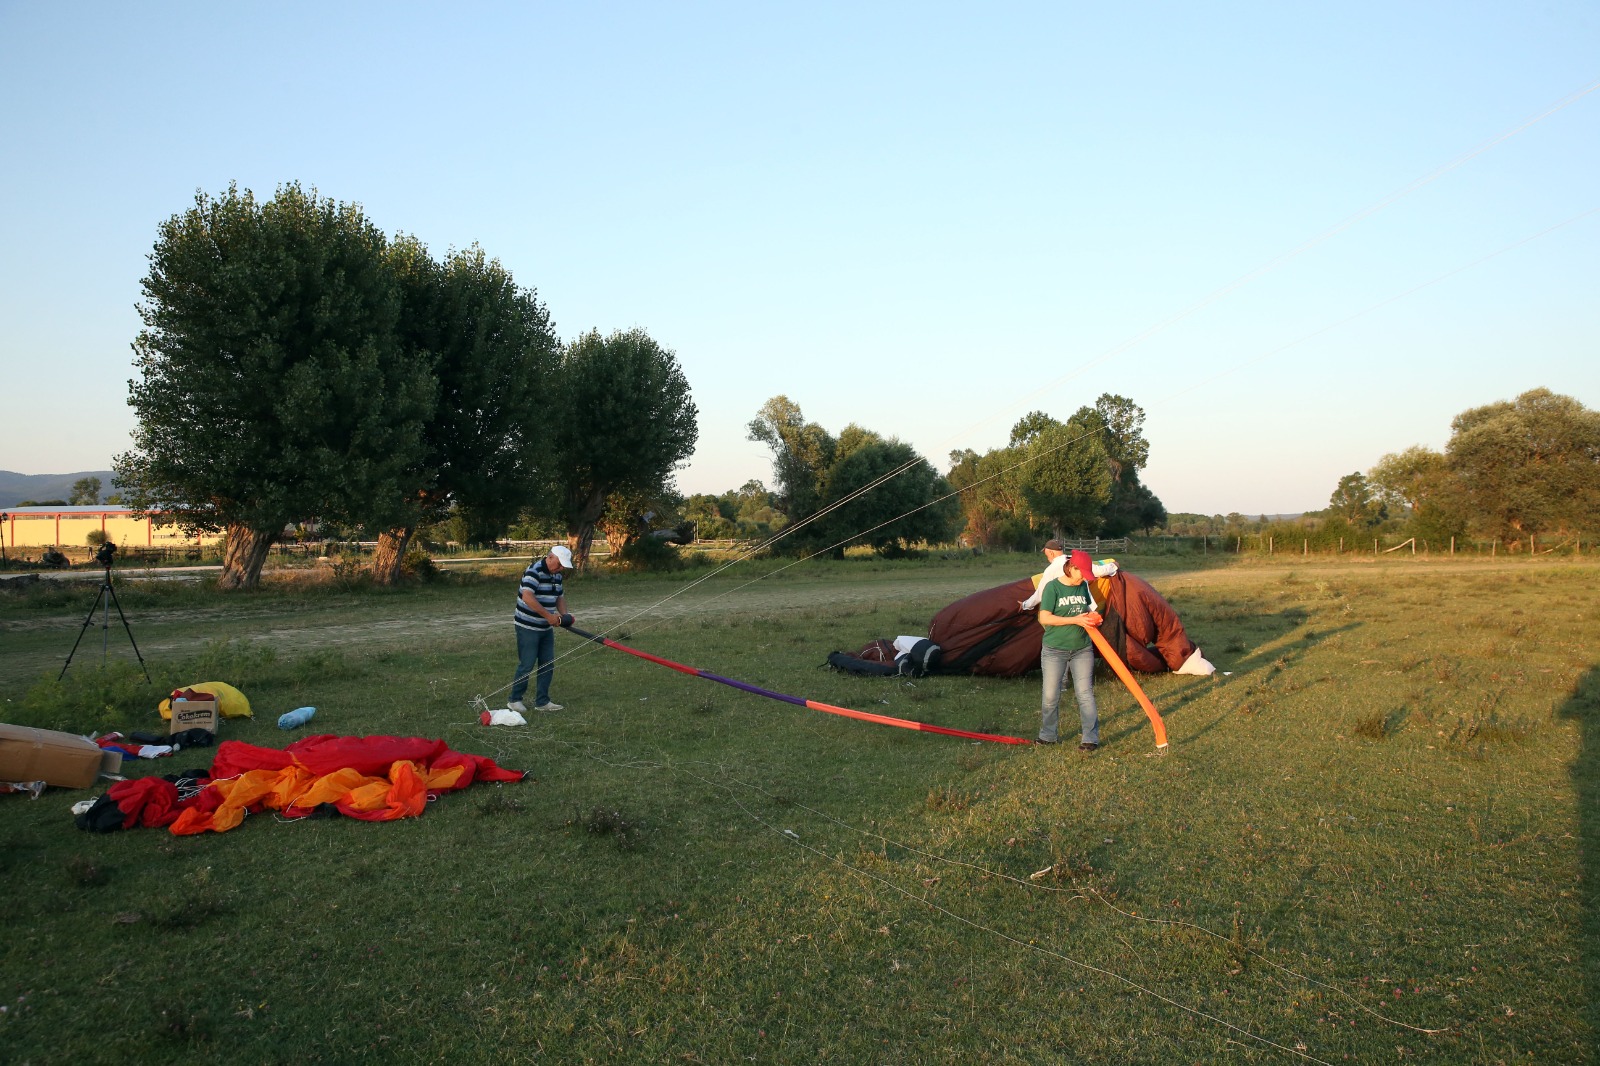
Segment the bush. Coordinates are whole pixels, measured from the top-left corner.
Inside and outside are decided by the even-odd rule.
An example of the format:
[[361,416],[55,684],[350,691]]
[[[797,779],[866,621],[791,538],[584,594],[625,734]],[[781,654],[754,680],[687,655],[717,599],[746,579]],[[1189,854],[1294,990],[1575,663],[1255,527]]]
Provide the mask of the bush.
[[105,543],[108,539],[107,534],[102,530],[92,530],[85,536],[85,541],[88,546],[97,548]]
[[663,572],[681,569],[684,563],[677,550],[662,540],[649,535],[632,541],[613,559],[614,565],[633,572]]
[[440,573],[429,552],[424,546],[413,541],[409,546],[401,562],[401,573],[404,578],[425,581],[433,581]]
[[147,682],[142,668],[134,662],[111,662],[104,664],[74,662],[63,679],[50,678],[37,683],[23,695],[20,708],[13,712],[14,724],[80,734],[146,728],[159,702],[167,693],[156,684]]

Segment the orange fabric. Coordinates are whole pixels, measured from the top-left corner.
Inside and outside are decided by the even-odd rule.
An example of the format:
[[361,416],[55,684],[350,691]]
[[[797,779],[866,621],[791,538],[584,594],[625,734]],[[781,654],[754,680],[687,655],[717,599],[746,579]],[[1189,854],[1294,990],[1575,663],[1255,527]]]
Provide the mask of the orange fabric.
[[323,804],[330,804],[346,816],[377,822],[421,815],[430,796],[467,787],[477,780],[502,782],[521,780],[523,773],[502,768],[489,758],[452,751],[440,740],[391,737],[341,737],[324,735],[304,738],[282,751],[231,741],[220,744],[212,772],[224,774],[183,805],[170,824],[170,832],[180,835],[227,831],[239,825],[249,811],[276,810],[291,818],[307,817]]
[[1121,680],[1142,706],[1154,730],[1158,752],[1166,749],[1168,744],[1164,723],[1153,705],[1141,688],[1126,665],[1103,636],[1096,626],[1084,625],[1085,629],[1106,661],[1110,663]]
[[313,808],[325,803],[337,803],[353,792],[381,780],[363,774],[352,768],[345,768],[318,778],[312,778],[304,789],[289,802],[278,809],[294,806]]

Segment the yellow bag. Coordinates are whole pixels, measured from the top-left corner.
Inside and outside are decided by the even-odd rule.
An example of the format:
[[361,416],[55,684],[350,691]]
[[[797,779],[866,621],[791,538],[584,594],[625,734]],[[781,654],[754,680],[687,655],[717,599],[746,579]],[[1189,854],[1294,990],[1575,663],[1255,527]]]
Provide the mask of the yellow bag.
[[[217,682],[202,682],[180,687],[212,695],[217,698],[219,715],[224,718],[254,717],[248,698],[242,692],[227,683]],[[170,720],[172,715],[169,698],[161,701],[159,708],[162,718]]]

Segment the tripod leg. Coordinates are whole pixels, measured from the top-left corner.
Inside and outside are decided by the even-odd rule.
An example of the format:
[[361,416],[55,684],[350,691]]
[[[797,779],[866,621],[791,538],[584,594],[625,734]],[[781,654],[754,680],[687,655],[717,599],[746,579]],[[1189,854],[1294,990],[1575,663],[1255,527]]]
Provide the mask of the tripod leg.
[[58,681],[63,678],[79,646],[83,637],[93,620],[95,614],[101,604],[101,599],[109,589],[109,585],[103,585],[94,603],[87,614],[74,645],[65,662],[62,670],[58,677]]
[[120,601],[117,597],[114,588],[109,584],[105,587],[110,596],[110,602],[115,604],[124,629],[129,639],[137,658],[143,669],[148,683],[153,683],[150,677],[147,665],[143,659],[125,616],[120,605]]

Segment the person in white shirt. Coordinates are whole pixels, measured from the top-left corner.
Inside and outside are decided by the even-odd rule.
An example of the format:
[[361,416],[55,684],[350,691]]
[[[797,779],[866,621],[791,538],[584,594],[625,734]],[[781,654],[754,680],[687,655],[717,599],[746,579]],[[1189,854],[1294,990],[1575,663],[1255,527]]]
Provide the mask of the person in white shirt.
[[[1047,566],[1032,595],[1027,599],[1018,603],[1021,610],[1032,610],[1036,608],[1045,587],[1053,580],[1063,577],[1068,558],[1063,542],[1057,539],[1051,539],[1046,542],[1043,549],[1047,562]],[[1086,573],[1085,580],[1089,577]]]

